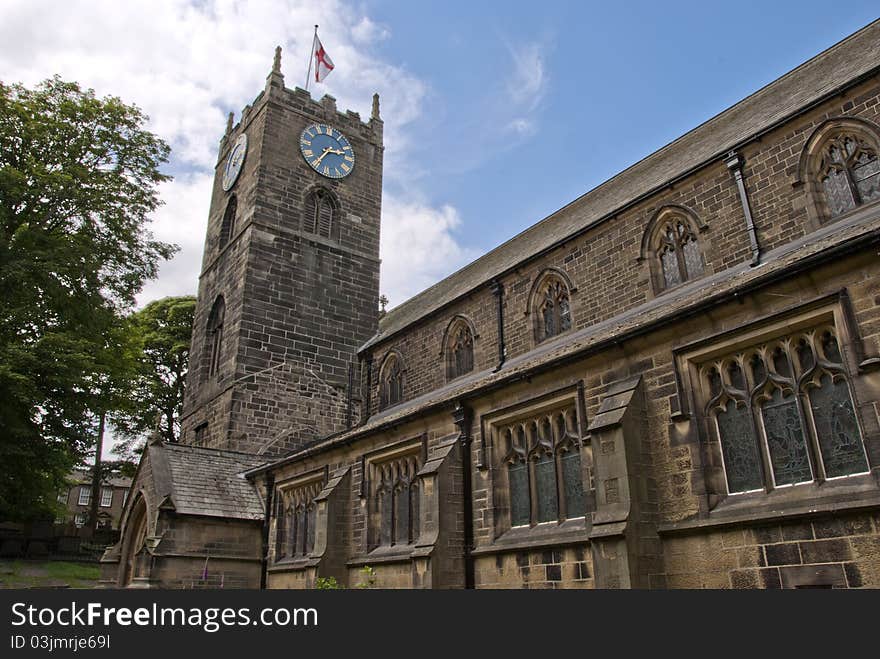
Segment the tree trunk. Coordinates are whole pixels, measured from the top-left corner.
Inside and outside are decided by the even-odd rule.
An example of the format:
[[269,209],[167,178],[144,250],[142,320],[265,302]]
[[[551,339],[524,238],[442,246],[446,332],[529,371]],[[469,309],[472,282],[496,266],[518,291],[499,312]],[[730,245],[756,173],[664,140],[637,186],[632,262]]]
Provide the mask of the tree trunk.
[[101,487],[101,473],[103,442],[105,427],[105,421],[106,413],[102,411],[99,418],[99,425],[92,478],[89,520],[89,527],[94,535],[97,528],[98,516],[99,499]]

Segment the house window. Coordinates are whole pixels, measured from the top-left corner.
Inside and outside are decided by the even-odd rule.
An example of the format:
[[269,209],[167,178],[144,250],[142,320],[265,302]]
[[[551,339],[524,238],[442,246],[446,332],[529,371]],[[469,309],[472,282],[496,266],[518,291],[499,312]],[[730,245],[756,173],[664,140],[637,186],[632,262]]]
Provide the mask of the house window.
[[448,328],[446,336],[446,345],[444,349],[446,360],[447,379],[452,380],[472,371],[474,367],[474,336],[470,326],[465,320],[460,318],[453,321]]
[[218,372],[220,367],[222,350],[225,309],[225,302],[222,295],[217,297],[209,315],[207,332],[208,348],[208,367],[207,374],[209,378],[215,376]]
[[418,471],[420,467],[420,461],[417,454],[410,453],[378,464],[372,464],[370,468],[372,474],[371,483],[369,533],[369,549],[386,546],[410,545],[418,539],[420,518]]
[[80,488],[78,501],[78,505],[83,506],[89,506],[91,498],[91,488],[84,486]]
[[69,497],[69,489],[65,489],[58,493],[57,499],[59,503],[67,504]]
[[706,413],[713,423],[719,444],[727,490],[730,494],[776,488],[866,473],[869,467],[835,327],[830,324],[824,324],[729,354],[702,366],[701,375],[707,396]]
[[402,402],[403,398],[403,380],[404,376],[400,357],[396,354],[392,353],[387,358],[381,370],[380,383],[380,408],[384,408],[392,406]]
[[584,465],[584,448],[577,432],[576,412],[573,405],[520,419],[498,427],[498,435],[503,453],[501,461],[501,473],[505,475],[511,527],[536,525],[541,523],[561,521],[586,516],[589,494],[584,487]]
[[102,488],[101,492],[101,496],[100,507],[110,507],[112,504],[113,492],[112,488]]
[[313,480],[304,484],[279,490],[276,495],[276,527],[275,560],[304,558],[311,554],[314,548],[316,528],[317,506],[314,500],[321,491],[323,480]]
[[222,220],[219,241],[220,248],[224,247],[231,238],[235,229],[235,223],[237,211],[237,199],[235,195],[232,195],[228,203]]
[[880,199],[880,162],[878,158],[876,144],[857,132],[839,131],[827,137],[820,150],[821,159],[816,173],[829,218],[835,218],[863,204]]
[[533,292],[531,309],[535,316],[535,334],[537,343],[546,340],[569,330],[572,326],[571,305],[569,288],[566,283],[560,276],[550,274],[544,277],[540,284]]
[[336,216],[338,212],[338,207],[331,193],[322,189],[318,189],[309,194],[305,206],[304,231],[330,239],[334,237]]
[[74,523],[77,528],[80,528],[84,526],[86,522],[86,513],[77,513],[74,518]]

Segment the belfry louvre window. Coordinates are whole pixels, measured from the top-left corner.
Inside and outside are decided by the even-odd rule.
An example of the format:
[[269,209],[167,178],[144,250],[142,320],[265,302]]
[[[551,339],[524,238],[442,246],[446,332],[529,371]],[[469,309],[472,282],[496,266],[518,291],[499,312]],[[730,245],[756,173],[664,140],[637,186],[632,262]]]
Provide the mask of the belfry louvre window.
[[826,324],[790,334],[717,359],[700,367],[703,386],[708,393],[707,413],[717,433],[728,493],[762,490],[865,473],[869,468],[835,326]]
[[327,238],[332,238],[335,230],[334,223],[336,219],[337,208],[335,201],[329,192],[319,188],[310,194],[305,205],[305,230],[310,233]]
[[235,224],[237,212],[237,199],[235,195],[231,195],[221,225],[219,240],[219,246],[222,248],[228,243],[232,236],[235,229]]
[[503,453],[500,466],[506,481],[511,527],[533,525],[585,516],[588,507],[582,470],[583,448],[576,429],[577,424],[574,406],[542,413],[499,427],[500,447]]
[[384,546],[409,545],[418,540],[420,517],[419,492],[419,481],[417,476],[421,462],[417,454],[410,453],[376,464],[370,464],[371,485],[368,550]]
[[208,360],[207,377],[214,377],[218,372],[220,367],[223,341],[223,333],[225,310],[225,302],[223,296],[218,296],[212,308],[209,316],[207,332],[208,344]]
[[568,289],[564,281],[555,276],[549,276],[539,289],[536,299],[537,325],[537,341],[542,341],[560,334],[570,329],[572,325],[570,297]]
[[315,480],[297,487],[279,490],[276,495],[276,529],[275,560],[306,558],[314,549],[317,507],[314,500],[322,489],[322,481]]
[[880,162],[878,158],[876,145],[854,132],[840,132],[828,138],[821,148],[821,161],[817,171],[829,218],[834,218],[847,212],[862,204],[880,199]]

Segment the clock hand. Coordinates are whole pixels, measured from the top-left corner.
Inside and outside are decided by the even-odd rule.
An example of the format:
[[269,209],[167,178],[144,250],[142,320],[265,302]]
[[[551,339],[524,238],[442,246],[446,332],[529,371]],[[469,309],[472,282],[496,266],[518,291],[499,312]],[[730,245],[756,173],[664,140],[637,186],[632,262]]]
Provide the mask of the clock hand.
[[325,147],[325,148],[322,154],[314,161],[313,166],[316,167],[320,164],[321,161],[327,154],[332,152],[332,151],[331,147]]

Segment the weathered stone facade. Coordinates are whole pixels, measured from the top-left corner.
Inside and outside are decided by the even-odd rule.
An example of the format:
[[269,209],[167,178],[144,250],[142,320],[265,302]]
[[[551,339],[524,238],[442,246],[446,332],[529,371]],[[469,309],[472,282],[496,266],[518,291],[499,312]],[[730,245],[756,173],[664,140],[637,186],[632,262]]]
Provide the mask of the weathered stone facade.
[[[880,155],[880,22],[875,22],[605,183],[435,286],[388,312],[357,350],[360,413],[305,434],[294,388],[250,389],[249,421],[239,421],[236,393],[209,394],[192,384],[188,429],[215,416],[230,429],[224,436],[254,454],[279,439],[262,464],[245,472],[268,513],[263,529],[264,581],[271,588],[314,588],[318,577],[333,577],[342,585],[417,588],[685,588],[880,587]],[[202,325],[217,290],[232,290],[248,276],[218,269],[202,278]],[[277,342],[277,361],[297,362],[296,337]],[[242,378],[276,361],[246,362],[247,351],[236,353]],[[322,415],[339,420],[339,396],[324,393]],[[251,242],[242,252],[262,248],[261,260],[272,260],[268,243]],[[319,370],[323,379],[342,375],[332,360]],[[335,190],[364,195],[365,189],[343,180]],[[260,280],[263,294],[277,284],[273,274]],[[211,226],[223,215],[216,191]],[[367,316],[354,315],[354,325],[365,329]],[[264,131],[275,130],[266,112]]]

